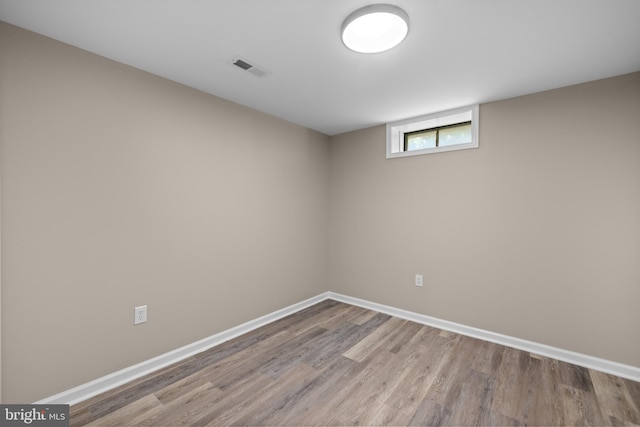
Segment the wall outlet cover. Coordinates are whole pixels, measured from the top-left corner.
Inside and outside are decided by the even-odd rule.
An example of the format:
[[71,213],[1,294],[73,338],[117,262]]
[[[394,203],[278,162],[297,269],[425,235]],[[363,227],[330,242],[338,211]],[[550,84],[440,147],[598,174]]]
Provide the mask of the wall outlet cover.
[[142,305],[144,306],[140,306],[134,307],[134,325],[135,325],[147,322],[147,305]]

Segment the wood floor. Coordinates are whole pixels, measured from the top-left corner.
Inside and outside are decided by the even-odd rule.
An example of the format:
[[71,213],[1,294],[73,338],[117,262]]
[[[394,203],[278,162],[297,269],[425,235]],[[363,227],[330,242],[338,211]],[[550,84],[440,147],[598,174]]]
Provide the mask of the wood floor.
[[521,425],[554,426],[577,425],[640,425],[640,383],[631,381],[544,357],[459,335],[331,300],[327,300],[133,382],[73,406],[71,410],[71,425],[130,426],[345,426],[366,425],[389,426],[416,425],[422,426]]

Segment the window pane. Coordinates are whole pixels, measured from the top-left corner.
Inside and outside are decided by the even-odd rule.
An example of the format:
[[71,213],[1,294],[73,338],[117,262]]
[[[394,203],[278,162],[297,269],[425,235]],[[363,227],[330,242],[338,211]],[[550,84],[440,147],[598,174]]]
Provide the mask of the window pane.
[[472,142],[471,133],[471,124],[463,124],[465,125],[456,126],[440,129],[439,140],[439,146],[448,146],[468,143]]
[[406,142],[406,151],[418,150],[436,147],[436,130],[431,130],[429,131],[422,132],[411,134],[405,134]]
[[403,120],[393,123],[386,123],[386,143],[387,159],[467,149],[478,147],[478,119],[479,105],[465,107],[426,115]]

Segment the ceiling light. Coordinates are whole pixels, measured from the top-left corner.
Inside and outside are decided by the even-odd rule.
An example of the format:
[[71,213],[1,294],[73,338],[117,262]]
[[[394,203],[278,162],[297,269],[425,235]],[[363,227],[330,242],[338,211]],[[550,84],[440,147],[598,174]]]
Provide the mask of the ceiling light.
[[342,41],[349,49],[361,53],[376,53],[385,51],[394,47],[404,40],[408,32],[409,18],[406,12],[397,6],[385,4],[376,4],[363,7],[350,14],[345,20],[342,26]]

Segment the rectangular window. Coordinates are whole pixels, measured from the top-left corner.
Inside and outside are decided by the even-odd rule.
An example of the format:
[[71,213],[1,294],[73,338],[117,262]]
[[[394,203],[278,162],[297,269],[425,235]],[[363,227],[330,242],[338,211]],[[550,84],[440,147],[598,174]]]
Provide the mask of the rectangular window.
[[479,105],[447,111],[387,124],[387,158],[400,157],[472,148],[478,148],[478,115]]

